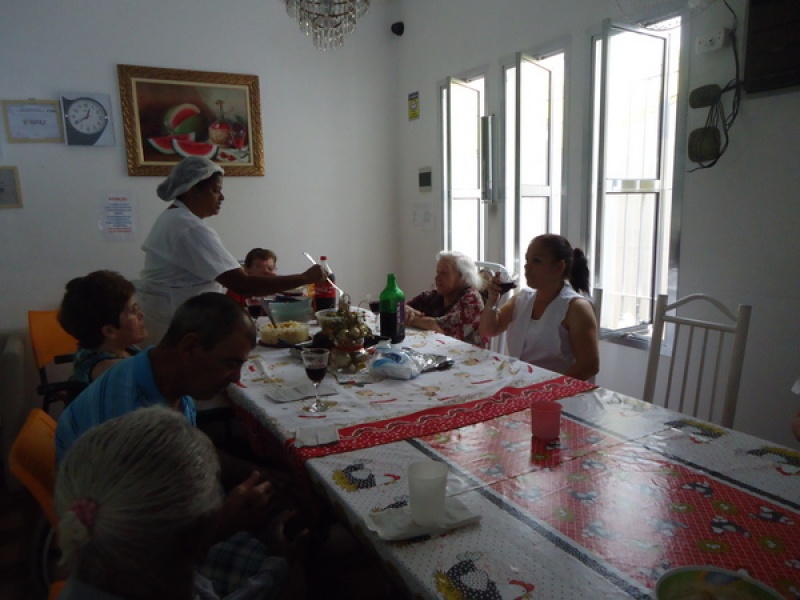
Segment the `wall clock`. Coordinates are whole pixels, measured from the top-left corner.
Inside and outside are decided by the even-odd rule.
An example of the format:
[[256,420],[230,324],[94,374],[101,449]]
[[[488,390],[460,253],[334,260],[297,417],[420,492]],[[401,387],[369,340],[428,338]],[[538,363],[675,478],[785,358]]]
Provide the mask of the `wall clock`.
[[61,101],[66,145],[91,146],[109,146],[114,145],[114,140],[110,109],[110,96],[105,94],[75,93],[77,94],[61,94]]

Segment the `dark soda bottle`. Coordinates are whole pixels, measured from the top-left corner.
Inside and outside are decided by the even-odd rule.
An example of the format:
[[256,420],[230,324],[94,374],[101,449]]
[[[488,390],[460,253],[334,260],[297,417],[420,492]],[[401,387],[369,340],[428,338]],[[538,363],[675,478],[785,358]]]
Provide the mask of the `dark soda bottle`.
[[330,283],[335,281],[335,274],[331,272],[327,262],[327,256],[320,256],[320,264],[329,274],[328,276],[331,282],[326,281],[320,282],[315,284],[314,292],[315,306],[315,310],[318,311],[335,308],[336,304],[336,288]]
[[390,273],[387,278],[387,283],[386,287],[380,294],[379,308],[380,326],[381,336],[389,337],[393,344],[402,342],[405,336],[405,297],[403,292],[397,285],[396,278],[396,274]]

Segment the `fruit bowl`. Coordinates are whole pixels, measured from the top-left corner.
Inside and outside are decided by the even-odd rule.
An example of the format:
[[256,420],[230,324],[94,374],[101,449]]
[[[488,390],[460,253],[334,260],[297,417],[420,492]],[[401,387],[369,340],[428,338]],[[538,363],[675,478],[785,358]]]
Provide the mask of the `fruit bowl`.
[[370,311],[359,307],[351,307],[350,312],[353,316],[346,317],[343,313],[336,309],[328,309],[316,312],[315,316],[320,326],[323,331],[331,331],[335,333],[345,324],[345,320],[355,321],[358,320],[361,324],[365,323],[366,317],[372,314]]

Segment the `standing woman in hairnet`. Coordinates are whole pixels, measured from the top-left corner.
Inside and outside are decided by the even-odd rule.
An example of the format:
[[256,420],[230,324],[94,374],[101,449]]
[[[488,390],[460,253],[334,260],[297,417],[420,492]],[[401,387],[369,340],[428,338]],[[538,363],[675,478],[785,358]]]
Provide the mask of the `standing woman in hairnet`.
[[323,268],[316,264],[301,274],[278,276],[249,275],[241,267],[238,261],[222,244],[218,235],[204,220],[219,213],[224,197],[222,190],[224,172],[220,166],[208,159],[200,157],[187,157],[173,168],[170,174],[157,188],[158,197],[172,203],[157,219],[142,247],[145,253],[145,261],[138,292],[139,302],[147,317],[149,335],[148,342],[158,342],[165,333],[175,309],[186,299],[207,291],[221,291],[221,285],[243,296],[263,296],[322,281],[327,276]]

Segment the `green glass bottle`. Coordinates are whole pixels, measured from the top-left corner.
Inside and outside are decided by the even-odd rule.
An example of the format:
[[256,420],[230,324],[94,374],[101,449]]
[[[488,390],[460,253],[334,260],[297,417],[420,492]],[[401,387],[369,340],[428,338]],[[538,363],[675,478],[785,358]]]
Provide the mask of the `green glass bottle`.
[[397,285],[396,278],[396,274],[390,273],[387,278],[387,284],[384,290],[380,293],[379,302],[379,311],[381,336],[389,337],[393,344],[402,342],[405,336],[405,297],[403,292]]

